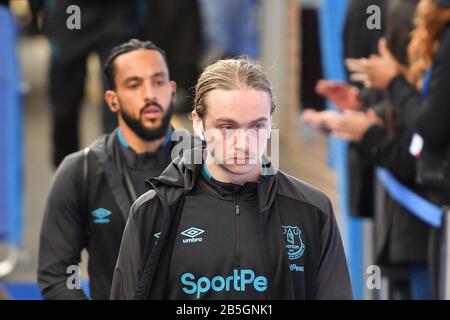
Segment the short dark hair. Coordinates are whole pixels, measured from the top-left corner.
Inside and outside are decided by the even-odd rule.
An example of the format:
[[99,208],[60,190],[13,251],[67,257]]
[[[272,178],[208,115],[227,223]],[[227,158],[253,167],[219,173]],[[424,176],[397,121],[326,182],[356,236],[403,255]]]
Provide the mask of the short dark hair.
[[123,54],[137,50],[144,49],[150,50],[154,50],[158,52],[162,55],[168,70],[169,68],[167,58],[165,52],[151,41],[143,41],[136,39],[132,39],[116,47],[111,50],[109,57],[108,57],[104,66],[104,74],[106,78],[108,85],[110,89],[116,89],[115,80],[115,69],[114,62],[117,57]]

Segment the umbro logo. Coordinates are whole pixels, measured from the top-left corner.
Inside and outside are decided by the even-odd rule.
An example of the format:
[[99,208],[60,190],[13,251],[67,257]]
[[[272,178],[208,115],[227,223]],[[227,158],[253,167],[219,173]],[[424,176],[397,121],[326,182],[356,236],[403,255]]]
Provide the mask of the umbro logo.
[[183,239],[183,243],[191,243],[199,242],[203,241],[201,237],[198,237],[206,231],[195,227],[192,227],[180,233],[182,235],[186,237],[187,238]]
[[106,209],[102,208],[98,208],[91,213],[94,218],[94,223],[98,224],[102,224],[109,223],[111,219],[107,218],[112,214],[112,212]]

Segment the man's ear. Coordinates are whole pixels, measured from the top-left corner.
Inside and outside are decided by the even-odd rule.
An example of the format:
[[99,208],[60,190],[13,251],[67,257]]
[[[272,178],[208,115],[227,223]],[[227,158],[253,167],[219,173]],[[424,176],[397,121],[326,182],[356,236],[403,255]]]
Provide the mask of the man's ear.
[[112,90],[107,90],[104,95],[104,98],[110,109],[113,113],[117,113],[119,111],[120,107],[116,92]]
[[205,141],[204,132],[203,120],[200,117],[194,110],[192,113],[193,126],[194,134],[198,136],[202,141]]
[[175,81],[172,80],[170,81],[172,93],[172,102],[175,103],[176,103],[176,95],[177,85]]

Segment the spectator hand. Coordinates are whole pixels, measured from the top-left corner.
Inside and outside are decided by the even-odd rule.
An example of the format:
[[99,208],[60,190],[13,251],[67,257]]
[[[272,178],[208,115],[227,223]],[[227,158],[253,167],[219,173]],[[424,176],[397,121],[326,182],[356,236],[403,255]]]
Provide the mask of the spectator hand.
[[350,72],[354,72],[351,76],[351,80],[362,82],[367,87],[379,89],[385,89],[394,77],[404,72],[404,68],[394,57],[387,47],[386,40],[384,39],[380,39],[379,44],[379,49],[380,55],[373,55],[367,59],[346,59],[346,65]]
[[325,133],[330,133],[331,131],[329,127],[331,123],[338,120],[341,116],[339,112],[333,111],[317,111],[313,109],[305,109],[301,116],[301,121],[308,124],[321,131]]
[[332,135],[339,139],[346,140],[352,142],[357,142],[361,140],[366,132],[371,126],[376,125],[382,126],[383,122],[375,113],[372,109],[368,109],[366,113],[357,111],[349,110],[346,111],[333,121],[329,123],[329,127],[332,132]]
[[324,97],[329,100],[341,110],[348,110],[346,109],[355,110],[361,108],[362,104],[358,96],[359,92],[358,88],[349,85],[338,81],[323,80],[319,80],[316,85],[316,93]]

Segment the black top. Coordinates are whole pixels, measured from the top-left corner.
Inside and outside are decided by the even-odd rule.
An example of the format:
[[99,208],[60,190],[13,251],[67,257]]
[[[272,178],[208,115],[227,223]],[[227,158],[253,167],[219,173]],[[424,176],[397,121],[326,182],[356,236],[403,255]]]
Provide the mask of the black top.
[[[157,153],[137,154],[118,139],[118,130],[101,137],[91,145],[87,157],[82,150],[67,156],[56,171],[46,205],[40,238],[38,277],[38,284],[45,299],[86,299],[85,293],[79,289],[69,290],[67,286],[68,279],[74,272],[67,273],[68,266],[79,264],[82,250],[86,248],[89,254],[88,268],[91,297],[95,299],[108,299],[114,269],[124,228],[133,199],[126,184],[125,173],[129,173],[132,187],[138,196],[146,191],[143,181],[152,176],[158,176],[171,161],[171,151],[174,146],[174,142],[166,143]],[[82,178],[85,158],[87,162],[87,178]]]
[[[263,256],[259,242],[260,235],[257,196],[257,183],[247,183],[242,186],[229,183],[220,182],[202,172],[199,183],[191,194],[186,197],[182,215],[177,230],[176,242],[171,259],[166,298],[173,299],[260,299],[268,298],[266,292],[261,290],[266,281]],[[260,286],[256,285],[257,291],[252,283],[245,284],[234,274],[245,274],[247,281],[252,277],[258,277]],[[211,286],[210,290],[195,290],[200,277],[207,278]],[[238,291],[235,287],[243,290]]]
[[238,186],[207,179],[202,171],[202,164],[191,163],[192,155],[199,151],[194,149],[175,159],[159,177],[147,180],[152,187],[133,204],[124,234],[111,288],[111,299],[220,299],[352,299],[352,293],[346,260],[339,232],[329,199],[321,192],[298,180],[272,168],[266,160],[258,183],[249,183]]
[[[148,190],[145,183],[145,180],[150,177],[157,176],[167,167],[171,154],[172,149],[169,144],[173,129],[170,129],[170,133],[166,138],[161,147],[158,151],[152,152],[136,153],[126,142],[119,129],[117,134],[120,144],[120,155],[123,161],[121,161],[121,167],[119,171],[123,177],[123,184],[128,188],[126,188],[132,203],[142,194]],[[133,186],[134,187],[129,187],[126,180],[128,174]]]
[[435,149],[440,149],[444,148],[450,144],[450,47],[450,25],[449,23],[442,33],[440,45],[433,59],[432,70],[429,85],[427,90],[426,99],[423,101],[419,92],[413,87],[408,82],[403,76],[398,76],[391,81],[388,88],[390,98],[398,116],[412,132],[417,132],[424,139],[424,143]]

